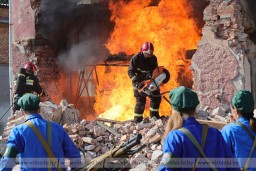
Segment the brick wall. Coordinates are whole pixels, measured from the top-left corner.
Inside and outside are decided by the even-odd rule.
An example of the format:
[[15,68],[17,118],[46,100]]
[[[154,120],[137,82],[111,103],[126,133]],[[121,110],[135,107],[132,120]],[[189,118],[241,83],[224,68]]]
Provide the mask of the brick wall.
[[[9,45],[8,47],[9,41],[9,26],[7,22],[7,24],[3,23],[0,23],[0,52],[1,52],[0,55],[0,64],[7,64],[9,60],[8,59],[9,55],[8,51],[9,51],[8,49]],[[8,18],[8,8],[1,8],[0,6],[0,18]]]
[[14,3],[12,7],[13,9],[13,34],[14,40],[12,44],[12,55],[13,59],[12,63],[13,69],[13,75],[15,76],[20,68],[23,67],[26,62],[30,61],[37,65],[38,69],[36,73],[42,87],[49,96],[51,100],[55,103],[59,103],[63,96],[64,89],[65,83],[65,75],[61,74],[63,71],[58,67],[57,58],[55,52],[51,47],[48,42],[40,35],[40,27],[44,27],[42,25],[38,24],[38,20],[40,20],[39,14],[38,12],[41,0],[28,1],[20,0],[16,0],[20,3]]
[[[250,66],[249,61],[251,57],[248,55],[251,49],[249,45],[248,33],[245,31],[250,27],[250,22],[244,24],[246,17],[239,1],[235,0],[226,1],[218,0],[211,0],[209,6],[205,8],[204,13],[205,26],[203,28],[203,36],[198,45],[198,49],[192,59],[192,65],[194,78],[194,89],[198,92],[202,107],[203,106],[208,106],[212,108],[215,108],[224,104],[228,104],[229,106],[232,97],[236,91],[242,89],[251,90]],[[245,26],[249,27],[245,28]]]
[[8,12],[8,8],[2,7],[0,7],[1,11],[0,9],[0,17],[3,18],[8,18],[9,14]]

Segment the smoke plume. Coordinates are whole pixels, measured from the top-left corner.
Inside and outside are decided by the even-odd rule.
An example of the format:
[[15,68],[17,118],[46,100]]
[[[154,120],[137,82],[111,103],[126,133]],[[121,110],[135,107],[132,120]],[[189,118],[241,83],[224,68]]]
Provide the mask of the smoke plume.
[[107,41],[110,33],[113,28],[113,23],[110,22],[110,18],[111,14],[108,8],[108,4],[104,2],[92,4],[80,4],[75,0],[42,0],[40,8],[40,16],[39,25],[41,25],[40,29],[42,37],[48,40],[50,44],[58,54],[58,58],[59,62],[63,68],[67,71],[75,71],[88,65],[92,65],[102,61],[110,53],[104,45]]

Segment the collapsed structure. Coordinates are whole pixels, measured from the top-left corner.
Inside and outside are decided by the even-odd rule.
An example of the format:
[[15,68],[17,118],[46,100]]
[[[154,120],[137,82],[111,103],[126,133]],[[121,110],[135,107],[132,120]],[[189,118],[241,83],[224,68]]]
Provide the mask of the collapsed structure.
[[[121,17],[128,22],[130,18],[125,17],[124,6],[118,10],[123,10],[122,15],[114,16],[121,11],[116,11],[107,2],[95,1],[86,1],[74,3],[67,1],[59,2],[45,0],[23,1],[23,5],[14,3],[12,9],[18,12],[13,13],[13,38],[12,59],[13,74],[16,74],[20,66],[28,60],[34,62],[39,67],[37,74],[52,101],[59,103],[61,99],[66,98],[77,106],[82,112],[82,117],[94,118],[110,109],[109,113],[117,110],[123,116],[126,111],[132,111],[133,101],[132,93],[128,94],[132,86],[126,83],[130,80],[126,74],[127,58],[124,63],[113,64],[113,60],[109,63],[104,63],[111,52],[103,45],[107,42],[108,47],[114,53],[118,53],[118,48],[121,44],[116,40],[116,46],[113,38],[107,36],[111,34],[118,34],[115,27],[121,27],[126,24],[120,22],[117,17]],[[189,59],[193,54],[186,56],[181,46],[173,49],[173,55],[178,57],[168,59],[165,54],[161,55],[164,50],[158,46],[161,50],[159,61],[163,63],[171,73],[171,81],[164,89],[169,90],[178,85],[192,86],[198,92],[202,107],[216,108],[224,104],[229,105],[232,94],[239,89],[246,89],[255,92],[255,76],[253,67],[255,60],[255,15],[253,1],[227,0],[228,1],[212,0],[201,3],[182,1],[187,7],[188,14],[179,14],[193,16],[198,30],[202,29],[202,38],[195,41],[195,47],[198,42],[197,50],[191,51],[195,53],[192,59],[192,65]],[[164,0],[148,4],[148,12],[161,14],[161,8],[171,6],[169,1]],[[171,108],[164,102],[161,113],[167,116]],[[132,1],[127,1],[126,7],[134,5],[140,11],[145,7],[137,6]],[[126,96],[128,103],[120,103],[124,101],[114,100]],[[127,56],[136,43],[132,45],[127,45]],[[177,37],[172,44],[178,44],[181,38]],[[62,10],[63,5],[70,5],[69,9]],[[83,72],[70,72],[75,69]],[[115,88],[117,94],[112,93]],[[132,112],[127,118],[131,118]],[[104,26],[98,27],[99,23]],[[110,18],[115,18],[115,22]],[[73,27],[74,23],[78,27]],[[168,62],[175,65],[171,66]]]
[[[56,122],[62,124],[64,128],[79,150],[80,150],[83,164],[88,165],[92,159],[94,159],[105,154],[109,151],[122,145],[140,134],[142,138],[139,144],[132,149],[142,148],[128,157],[121,156],[117,157],[112,156],[106,157],[106,161],[105,167],[108,168],[111,162],[113,167],[125,169],[130,168],[135,171],[138,170],[157,170],[158,167],[163,154],[161,141],[168,118],[157,119],[155,118],[147,119],[142,123],[136,124],[132,121],[123,121],[123,122],[99,118],[92,121],[80,120],[76,120],[79,115],[80,115],[77,109],[73,108],[71,104],[68,105],[63,102],[59,105],[48,102],[40,103],[40,113],[44,119]],[[16,112],[15,115],[8,118],[8,122],[2,137],[4,141],[6,141],[11,130],[15,126],[25,122],[25,116],[20,113],[22,112]],[[197,121],[221,129],[225,124],[225,120],[220,120],[223,122],[218,122],[206,121],[204,117],[207,116],[205,111],[197,112],[202,114]],[[217,108],[216,111],[212,113],[212,118],[218,119],[219,118],[224,118],[218,114],[219,110]]]
[[[126,68],[117,68],[128,63],[123,63],[114,65],[102,63],[110,52],[103,46],[106,42],[111,31],[113,31],[114,25],[110,20],[111,12],[108,8],[108,2],[91,1],[87,4],[81,3],[73,4],[65,10],[74,12],[77,16],[69,16],[70,13],[63,13],[64,17],[60,20],[56,18],[49,18],[45,13],[50,2],[46,0],[30,0],[19,4],[13,3],[13,9],[18,12],[13,13],[14,41],[12,45],[12,59],[13,74],[17,73],[18,69],[28,60],[36,63],[39,69],[37,74],[52,101],[59,103],[63,98],[67,98],[78,106],[82,106],[87,109],[85,113],[81,112],[80,119],[86,119],[81,121],[74,119],[75,124],[67,123],[64,127],[83,154],[84,160],[88,161],[106,152],[114,146],[122,143],[139,133],[144,134],[142,143],[147,143],[147,147],[137,154],[133,156],[130,162],[140,160],[149,162],[137,167],[146,168],[156,168],[162,154],[160,142],[166,120],[157,120],[151,119],[149,123],[135,125],[131,122],[126,122],[103,120],[96,120],[98,114],[103,113],[107,116],[115,117],[118,113],[122,113],[118,119],[123,120],[128,119],[123,115],[129,115],[127,111],[133,103],[127,99],[124,109],[120,109],[121,98],[130,99],[122,93],[130,91],[127,78],[120,74],[126,72]],[[254,0],[210,0],[205,3],[201,15],[205,23],[201,27],[203,36],[199,40],[197,48],[191,60],[184,54],[193,48],[176,50],[173,56],[179,55],[183,57],[168,59],[176,65],[170,66],[164,62],[166,66],[170,67],[172,78],[177,82],[166,89],[182,84],[193,87],[198,94],[201,102],[198,111],[201,119],[219,121],[225,124],[229,122],[229,106],[232,95],[239,89],[251,90],[255,96],[256,86],[256,76],[254,67],[256,52],[255,48],[256,38],[255,4]],[[66,71],[67,64],[60,65],[58,52],[68,50],[71,42],[76,44],[65,57],[69,55],[81,56],[85,54],[76,54],[80,49],[91,43],[86,49],[91,53],[86,54],[93,58],[87,58],[90,62],[84,64],[88,67],[78,69],[84,71],[79,73]],[[86,35],[91,32],[104,32],[102,36],[96,38],[91,35],[80,45],[80,35]],[[116,98],[114,102],[115,106],[111,106],[112,99],[106,99],[115,90],[123,95]],[[116,74],[112,77],[116,81],[115,85],[102,81],[111,72]],[[9,128],[5,130],[5,138],[13,125],[21,123],[14,118],[10,118]],[[57,106],[54,111],[49,103],[45,108],[46,113],[53,111],[57,116],[61,116]],[[54,7],[62,7],[70,2],[64,0],[62,4],[55,1]],[[162,7],[161,1],[153,2],[147,6]],[[86,26],[80,27],[74,25],[80,26],[84,25],[76,19],[82,16]],[[82,92],[76,87],[84,87],[88,92]],[[107,14],[99,21],[100,12]],[[95,90],[97,85],[109,85]],[[76,98],[84,95],[79,104]],[[93,15],[91,20],[82,15]],[[102,28],[96,27],[99,22],[103,23]],[[56,117],[55,121],[59,123],[61,117]],[[43,23],[47,17],[50,23]],[[94,54],[93,51],[98,51],[103,50],[98,54]],[[95,92],[99,93],[98,97],[94,98]],[[68,36],[75,36],[70,41]],[[78,30],[81,28],[88,28],[88,30]],[[51,15],[56,11],[49,10]],[[103,122],[111,123],[111,127]],[[93,105],[99,100],[99,105]],[[169,114],[169,109],[163,111]],[[85,9],[90,12],[84,14]],[[127,44],[132,47],[136,44]],[[91,76],[93,70],[95,77]],[[96,11],[96,16],[91,13]],[[125,85],[124,89],[118,89],[123,86]],[[48,120],[54,119],[48,116]],[[107,113],[108,108],[112,110]],[[175,45],[176,40],[172,40]],[[72,65],[72,69],[77,67]],[[64,33],[59,34],[60,30]],[[152,10],[148,8],[147,12]]]
[[202,30],[203,37],[198,44],[198,48],[192,59],[192,65],[194,76],[194,84],[193,86],[199,95],[202,105],[214,108],[223,104],[229,105],[233,95],[237,90],[244,89],[252,91],[255,97],[256,86],[255,85],[255,70],[254,66],[256,58],[255,43],[256,41],[255,36],[256,30],[255,13],[253,8],[255,8],[255,2],[250,0],[246,1],[232,0],[227,1],[215,0],[211,0],[209,6],[206,7],[204,11],[204,18],[205,24]]

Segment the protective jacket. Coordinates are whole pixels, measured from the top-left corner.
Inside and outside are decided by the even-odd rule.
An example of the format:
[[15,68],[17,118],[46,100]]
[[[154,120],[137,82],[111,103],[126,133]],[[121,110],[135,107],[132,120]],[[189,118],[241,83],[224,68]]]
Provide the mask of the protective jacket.
[[24,72],[20,72],[15,79],[14,84],[15,84],[14,101],[14,105],[13,109],[15,113],[16,110],[19,110],[20,108],[17,104],[17,103],[19,99],[23,95],[27,93],[31,93],[35,92],[40,96],[44,94],[44,93],[39,83],[39,82],[38,78],[34,75],[30,73]]
[[31,93],[35,92],[40,95],[42,93],[42,89],[39,83],[39,82],[38,78],[34,75],[30,73],[22,74],[19,73],[14,82],[16,86],[15,93],[15,94],[19,94],[17,95],[21,96],[26,93]]
[[[34,132],[28,125],[24,123],[15,127],[11,132],[8,138],[7,145],[7,149],[9,145],[13,150],[14,148],[17,154],[18,154],[21,170],[43,170],[47,171],[48,169],[47,160],[48,156],[46,152],[41,143]],[[82,163],[78,163],[81,161],[80,153],[61,125],[51,122],[52,131],[51,134],[51,142],[50,146],[55,156],[58,160],[60,164],[63,164],[65,158],[69,158],[73,163],[72,168],[78,167]],[[40,114],[34,114],[29,116],[26,122],[29,120],[36,126],[44,138],[47,139],[47,121],[42,118]],[[1,161],[1,166],[0,170],[11,171],[13,166],[15,165],[13,158],[8,158],[10,157],[4,155]],[[57,170],[54,167],[53,170]]]
[[[139,122],[143,120],[143,115],[145,107],[146,101],[146,97],[140,95],[137,89],[138,85],[143,81],[149,79],[147,75],[152,75],[153,71],[158,67],[157,57],[154,55],[150,57],[146,58],[144,56],[142,52],[140,52],[132,57],[128,70],[128,74],[132,81],[134,92],[134,96],[136,99],[136,105],[134,111],[134,121],[138,123]],[[161,101],[161,97],[151,97],[150,95],[150,115],[151,117],[156,116],[154,117],[159,118],[159,109]],[[159,95],[161,93],[158,91],[152,93],[155,95]]]
[[144,58],[143,53],[141,52],[132,57],[128,70],[128,74],[130,78],[131,78],[134,83],[139,83],[142,81],[147,79],[147,75],[153,73],[154,69],[158,67],[158,64],[156,56],[154,54],[152,57]]
[[[223,127],[222,131],[221,131],[225,141],[226,142],[229,149],[231,149],[235,156],[238,160],[239,162],[240,168],[244,168],[246,162],[250,152],[253,142],[252,138],[249,135],[239,124],[235,123],[233,124],[229,124]],[[249,124],[249,120],[244,117],[241,117],[236,121],[241,123],[248,128],[248,129],[256,138],[256,133],[252,131]],[[254,152],[252,154],[250,163],[252,167],[250,168],[249,166],[248,171],[256,171],[256,167],[255,163],[256,159],[256,151],[254,148]]]
[[[174,130],[169,133],[166,138],[163,145],[163,157],[160,164],[158,171],[169,171],[174,170],[187,171],[191,171],[194,163],[199,156],[201,155],[195,146],[185,134],[180,130]],[[234,156],[231,151],[231,150],[227,148],[223,138],[220,132],[215,128],[211,128],[209,127],[205,143],[203,150],[207,158],[211,160],[212,158],[220,160],[215,166],[216,166],[218,170],[240,170],[237,168],[226,168],[222,165],[225,163],[225,158],[233,158]],[[202,132],[202,125],[196,121],[195,117],[190,117],[183,121],[183,127],[190,131],[199,143],[201,146]],[[196,168],[197,170],[211,171],[212,169],[208,166],[202,165],[199,163]],[[227,167],[232,167],[231,165]]]

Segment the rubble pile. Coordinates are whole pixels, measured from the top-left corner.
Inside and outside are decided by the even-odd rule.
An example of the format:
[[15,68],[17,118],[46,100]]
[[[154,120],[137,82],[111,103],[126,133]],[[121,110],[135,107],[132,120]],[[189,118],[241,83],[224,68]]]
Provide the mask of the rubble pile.
[[204,120],[208,120],[216,122],[221,122],[225,123],[225,124],[234,122],[231,118],[231,111],[229,106],[225,104],[223,104],[219,107],[215,108],[211,108],[208,106],[202,107],[197,109],[196,112],[198,114],[198,118]]
[[10,133],[13,128],[18,125],[24,123],[26,118],[25,118],[24,114],[23,116],[21,111],[17,111],[14,115],[9,117],[2,136],[2,138],[5,142],[7,140]]
[[[77,123],[79,122],[78,119],[80,115],[80,113],[77,109],[76,110],[72,104],[68,104],[66,100],[64,98],[60,103],[60,105],[57,105],[52,102],[48,101],[42,103],[41,101],[40,104],[40,113],[43,118],[50,121],[54,121],[55,122],[63,125],[67,123],[69,124],[73,123]],[[18,125],[25,122],[26,118],[25,117],[22,113],[21,111],[16,111],[15,114],[9,117],[3,133],[2,138],[5,142],[6,141],[10,132],[12,129],[13,128]]]
[[[145,119],[142,123],[136,124],[132,121],[117,121],[100,118],[92,121],[80,120],[78,118],[80,114],[78,110],[72,105],[67,103],[66,101],[62,101],[59,106],[50,102],[40,103],[40,111],[43,118],[62,124],[63,127],[80,151],[84,163],[88,163],[93,159],[104,154],[112,149],[125,143],[140,134],[142,135],[141,143],[134,148],[145,145],[145,147],[128,158],[128,161],[135,170],[138,170],[144,168],[150,168],[156,171],[163,153],[162,150],[161,139],[165,128],[168,117],[160,119],[153,118],[149,119]],[[197,108],[198,118],[199,123],[205,123],[213,127],[220,129],[226,124],[230,122],[230,111],[229,106],[223,105],[223,106],[213,109],[209,107]],[[4,131],[3,138],[6,141],[11,130],[15,126],[24,122],[25,118],[20,111],[15,113],[16,114],[8,118],[8,122]]]
[[136,124],[132,121],[127,121],[123,122],[107,120],[107,119],[98,118],[97,120],[93,121],[87,121],[83,120],[78,124],[72,124],[70,125],[66,124],[63,126],[73,141],[80,150],[83,157],[85,163],[89,162],[93,159],[99,156],[104,154],[111,149],[120,145],[135,137],[139,134],[142,134],[141,145],[145,144],[147,146],[133,156],[130,160],[131,164],[136,161],[137,164],[144,164],[144,166],[148,168],[157,167],[159,163],[162,156],[161,136],[163,135],[167,119],[158,119],[153,118],[146,120],[142,123]]

